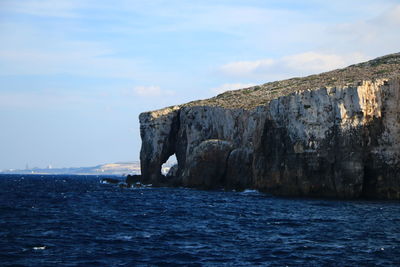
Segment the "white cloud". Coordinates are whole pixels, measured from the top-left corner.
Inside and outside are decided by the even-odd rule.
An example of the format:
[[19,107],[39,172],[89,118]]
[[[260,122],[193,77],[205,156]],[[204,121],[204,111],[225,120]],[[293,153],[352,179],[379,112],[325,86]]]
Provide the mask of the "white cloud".
[[5,92],[0,92],[0,108],[7,108],[30,109],[41,109],[46,108],[61,109],[65,108],[68,109],[75,108],[81,106],[86,106],[90,103],[94,103],[97,99],[97,95],[95,96],[76,92],[72,93],[73,92],[66,93],[59,90],[46,90],[35,92],[36,91],[14,92],[7,91]]
[[220,67],[220,71],[226,75],[236,77],[260,79],[279,79],[294,76],[302,76],[327,71],[353,64],[367,59],[364,55],[357,53],[342,55],[314,52],[310,51],[310,52],[301,53],[274,59],[263,59],[252,61],[241,61],[228,63]]
[[[318,21],[319,26],[314,22],[306,19],[295,13],[289,19],[288,25],[281,25],[280,20],[273,16],[273,28],[266,25],[260,36],[265,36],[269,38],[262,41],[262,37],[256,42],[257,39],[250,36],[249,40],[255,43],[251,47],[258,48],[260,43],[272,51],[266,54],[277,54],[276,51],[280,51],[281,57],[270,57],[248,60],[230,62],[219,67],[219,71],[231,79],[245,79],[263,82],[318,73],[344,67],[390,53],[399,52],[400,35],[397,31],[400,27],[400,5],[394,1],[383,1],[378,3],[367,1],[351,21],[344,23],[330,20],[332,15],[328,13],[326,22]],[[356,8],[353,4],[341,1],[335,12],[349,4],[347,12]],[[334,2],[321,4],[328,6],[338,4]]]
[[[371,57],[381,56],[390,53],[399,52],[400,35],[398,33],[400,26],[400,3],[386,8],[383,12],[377,14],[377,15],[354,21],[347,23],[340,23],[326,29],[329,37],[322,45],[325,47],[334,47],[336,51],[340,52],[347,51],[358,51]],[[335,45],[332,45],[333,41]]]
[[280,64],[288,69],[301,72],[318,72],[327,71],[346,66],[366,59],[367,58],[358,53],[347,55],[328,54],[315,52],[307,52],[284,57],[276,62],[276,64]]
[[252,83],[226,83],[216,88],[212,88],[211,91],[212,93],[219,94],[229,90],[234,90],[239,89],[246,88],[256,85]]
[[[7,23],[1,23],[0,28],[9,36],[0,45],[0,70],[3,75],[43,75],[64,74],[95,77],[120,78],[125,78],[129,79],[136,78],[142,74],[143,65],[139,68],[139,61],[132,58],[115,56],[116,51],[109,46],[99,42],[91,41],[78,41],[66,40],[62,37],[58,36],[48,36],[44,31],[39,29],[25,28],[19,24]],[[16,31],[12,28],[21,30]]]
[[[190,62],[203,61],[204,55],[215,54],[232,58],[238,55],[254,59],[231,62],[220,67],[220,72],[230,77],[226,82],[257,81],[265,81],[315,73],[341,67],[383,54],[396,51],[400,38],[397,30],[400,26],[400,5],[394,5],[392,1],[366,1],[362,6],[344,1],[326,2],[315,2],[316,7],[323,13],[314,12],[291,5],[253,4],[246,1],[234,3],[206,1],[200,3],[173,1],[169,6],[161,5],[162,1],[121,1],[117,6],[106,1],[76,0],[61,0],[56,2],[49,0],[27,0],[22,2],[5,0],[1,5],[0,14],[12,14],[17,13],[45,17],[43,21],[35,17],[38,22],[30,24],[20,20],[0,21],[0,29],[4,40],[0,44],[0,70],[3,75],[18,75],[22,74],[35,75],[68,74],[93,77],[134,79],[139,84],[153,83],[154,78],[166,73],[160,61],[164,56],[152,58],[150,54],[136,52],[149,50],[141,48],[154,40],[137,36],[136,33],[146,33],[156,37],[159,32],[166,33],[172,32],[170,44],[177,40],[187,39],[185,33],[216,33],[223,38],[211,46],[212,40],[199,35],[206,44],[204,50],[208,49],[205,54],[182,51],[182,58],[190,57]],[[338,21],[345,21],[340,16],[336,18],[332,10],[336,13],[345,6],[350,7],[343,12],[349,16],[353,9],[359,11],[347,23],[338,25]],[[118,38],[99,38],[98,31],[104,34],[104,27],[110,30],[123,29],[112,33]],[[168,68],[179,77],[191,71],[179,65],[180,69]],[[163,55],[177,53],[169,46],[167,41]],[[211,56],[207,66],[212,65],[221,59],[216,55],[215,60]],[[229,54],[214,50],[217,47],[225,47]],[[200,63],[198,68],[200,72],[207,67]],[[91,36],[96,36],[96,41],[82,41],[90,40]],[[107,22],[99,28],[99,21]],[[124,45],[117,42],[125,38]],[[374,5],[375,14],[369,11]],[[139,14],[137,21],[132,14]],[[166,84],[157,80],[156,84]],[[54,20],[54,17],[67,18]],[[198,82],[188,81],[189,85]],[[69,17],[75,18],[72,23]],[[87,37],[81,34],[88,32]],[[257,59],[258,54],[264,56]],[[290,55],[278,57],[274,55]],[[177,83],[182,81],[176,77]]]
[[174,92],[170,90],[163,90],[158,86],[136,86],[133,91],[134,91],[135,95],[137,95],[143,97],[153,97],[170,96],[174,95]]
[[267,68],[273,65],[275,60],[271,59],[260,59],[262,60],[248,61],[239,61],[226,64],[221,67],[221,71],[224,73],[231,75],[239,75],[253,73],[258,71],[258,70]]
[[392,23],[398,25],[400,24],[400,4],[399,4],[392,8],[387,12],[386,16],[383,17],[383,19],[388,19],[390,23]]

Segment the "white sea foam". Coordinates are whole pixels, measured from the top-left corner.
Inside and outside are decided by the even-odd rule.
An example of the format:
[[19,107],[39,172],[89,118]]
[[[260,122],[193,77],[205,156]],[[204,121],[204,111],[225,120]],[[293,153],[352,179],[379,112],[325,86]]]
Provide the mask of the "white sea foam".
[[117,235],[113,235],[109,238],[112,240],[114,240],[127,241],[132,240],[133,236],[126,235],[120,234],[115,234]]
[[142,236],[145,238],[149,238],[153,236],[154,235],[149,232],[142,232]]
[[260,192],[258,190],[250,189],[246,189],[242,192],[240,193],[245,194],[254,194],[254,193],[258,194]]
[[33,250],[45,250],[46,248],[46,246],[36,246],[38,247],[33,247]]

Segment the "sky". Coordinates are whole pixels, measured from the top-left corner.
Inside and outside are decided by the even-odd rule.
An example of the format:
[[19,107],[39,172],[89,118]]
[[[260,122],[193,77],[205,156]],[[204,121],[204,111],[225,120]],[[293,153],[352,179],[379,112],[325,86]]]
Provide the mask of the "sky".
[[0,0],[0,169],[22,169],[26,167],[67,167],[90,166],[104,163],[139,160],[140,141],[138,115],[142,112],[210,97],[222,92],[281,79],[318,73],[360,62],[390,53],[400,52],[400,0],[307,1],[291,0],[171,0],[125,1],[81,0]]

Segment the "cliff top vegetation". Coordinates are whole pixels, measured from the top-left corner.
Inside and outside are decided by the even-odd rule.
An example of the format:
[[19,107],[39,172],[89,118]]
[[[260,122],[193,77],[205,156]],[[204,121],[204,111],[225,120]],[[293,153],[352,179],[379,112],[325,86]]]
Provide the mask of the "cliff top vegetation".
[[381,57],[365,62],[353,65],[340,69],[300,78],[295,78],[267,83],[243,89],[228,91],[208,99],[193,101],[180,106],[218,106],[226,108],[236,108],[251,109],[257,106],[265,104],[276,98],[298,91],[318,89],[324,87],[338,87],[357,86],[363,81],[367,80],[386,79],[400,75],[400,53],[396,53]]

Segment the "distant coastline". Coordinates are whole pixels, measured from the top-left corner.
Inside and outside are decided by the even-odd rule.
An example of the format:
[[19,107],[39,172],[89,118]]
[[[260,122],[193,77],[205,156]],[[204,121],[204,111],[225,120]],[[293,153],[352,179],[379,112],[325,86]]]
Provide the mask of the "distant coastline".
[[125,176],[129,174],[140,174],[140,161],[135,161],[133,162],[122,162],[102,164],[94,166],[88,167],[80,167],[58,168],[53,168],[49,167],[45,168],[40,168],[36,167],[34,168],[18,169],[14,169],[0,170],[0,174],[63,174],[86,175],[118,175]]
[[[116,175],[120,176],[135,175],[139,175],[141,174],[139,161],[134,161],[130,162],[123,162],[109,163],[88,167],[80,167],[54,168],[50,167],[44,168],[38,168],[38,167],[22,169],[10,169],[0,170],[0,174],[59,174],[82,175]],[[169,169],[177,162],[172,161],[164,164],[162,168],[162,173],[164,174],[168,173]]]

